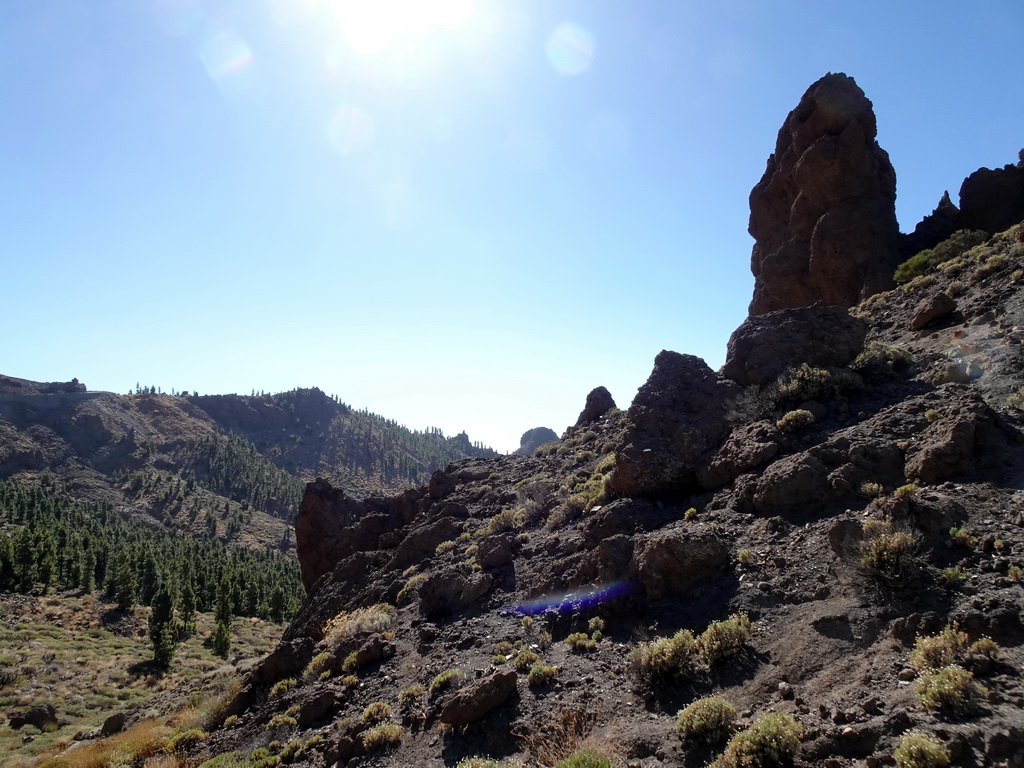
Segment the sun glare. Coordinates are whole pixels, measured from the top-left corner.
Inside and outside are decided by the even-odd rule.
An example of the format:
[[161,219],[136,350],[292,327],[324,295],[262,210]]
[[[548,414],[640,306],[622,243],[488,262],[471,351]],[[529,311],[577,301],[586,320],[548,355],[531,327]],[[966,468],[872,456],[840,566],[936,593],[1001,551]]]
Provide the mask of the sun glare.
[[474,0],[370,0],[336,0],[331,5],[334,17],[343,38],[350,49],[359,55],[372,55],[382,53],[396,46],[419,43],[436,32],[464,27],[475,14]]

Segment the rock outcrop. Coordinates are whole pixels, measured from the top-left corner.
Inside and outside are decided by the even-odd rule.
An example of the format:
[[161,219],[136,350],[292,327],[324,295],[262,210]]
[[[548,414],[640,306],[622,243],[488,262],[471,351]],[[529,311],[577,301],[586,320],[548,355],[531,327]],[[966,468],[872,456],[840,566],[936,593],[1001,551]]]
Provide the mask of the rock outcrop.
[[863,322],[851,316],[845,308],[833,306],[814,306],[784,310],[748,317],[733,333],[728,342],[726,363],[722,370],[724,376],[744,386],[752,384],[763,385],[773,380],[789,368],[794,368],[804,363],[816,366],[844,366],[852,362],[863,348],[867,327]]
[[919,222],[912,233],[903,236],[901,248],[905,256],[911,256],[922,250],[930,248],[945,240],[958,229],[960,211],[952,202],[947,191],[945,191],[936,208]]
[[694,484],[697,463],[702,454],[721,444],[730,432],[726,417],[727,404],[740,390],[734,383],[720,377],[700,358],[663,350],[657,357],[651,376],[638,392],[629,411],[627,428],[622,444],[616,453],[616,463],[610,482],[614,492],[627,496],[650,496],[679,491]]
[[981,168],[967,177],[960,187],[960,214],[956,229],[977,229],[992,233],[1001,231],[1024,219],[1024,150],[1020,150],[1020,162],[1016,165],[1007,165],[1000,169]]
[[750,193],[750,233],[756,240],[750,262],[756,285],[749,310],[752,315],[821,302],[848,307],[892,285],[892,273],[898,258],[898,227],[895,214],[896,176],[886,152],[876,143],[876,119],[870,102],[852,78],[843,74],[828,74],[810,87],[783,124],[763,177]]
[[521,437],[519,448],[515,451],[515,455],[526,456],[531,456],[541,445],[558,440],[558,435],[551,429],[547,427],[536,427],[525,432]]
[[591,391],[587,397],[585,405],[576,422],[575,427],[579,428],[596,421],[616,406],[615,402],[608,390],[604,386],[599,386]]

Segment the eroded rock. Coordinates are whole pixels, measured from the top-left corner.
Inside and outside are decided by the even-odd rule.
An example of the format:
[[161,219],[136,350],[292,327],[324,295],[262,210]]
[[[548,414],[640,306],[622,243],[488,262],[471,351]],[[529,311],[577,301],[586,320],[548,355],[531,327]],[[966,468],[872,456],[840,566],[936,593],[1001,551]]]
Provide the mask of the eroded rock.
[[461,690],[443,705],[440,716],[441,721],[453,726],[464,726],[481,719],[507,701],[516,690],[518,676],[514,670],[497,672]]

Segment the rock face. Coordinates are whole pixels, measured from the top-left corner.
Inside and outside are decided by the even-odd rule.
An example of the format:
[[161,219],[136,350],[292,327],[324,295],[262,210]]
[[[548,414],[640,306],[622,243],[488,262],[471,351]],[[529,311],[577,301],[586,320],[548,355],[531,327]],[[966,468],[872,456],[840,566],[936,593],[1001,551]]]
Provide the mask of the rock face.
[[558,440],[558,435],[551,429],[547,427],[536,427],[525,432],[521,437],[520,447],[515,451],[515,455],[527,456],[531,456],[540,446],[550,442]]
[[960,214],[957,229],[978,229],[993,233],[1003,230],[1024,219],[1024,150],[1020,150],[1021,161],[1016,165],[1007,165],[1000,169],[981,168],[966,178],[960,188]]
[[911,256],[924,249],[931,248],[945,240],[957,230],[960,213],[959,209],[951,201],[948,191],[945,191],[937,206],[930,215],[926,216],[916,226],[913,233],[902,237],[902,250],[905,256]]
[[786,119],[778,135],[775,151],[769,158],[764,176],[751,192],[749,232],[756,240],[750,265],[756,281],[749,314],[756,315],[780,309],[813,305],[816,301],[847,307],[892,285],[892,273],[898,259],[898,227],[895,214],[895,174],[886,152],[875,142],[876,122],[871,103],[853,79],[843,74],[828,74],[812,85]]
[[615,402],[608,390],[604,386],[599,386],[591,391],[587,397],[584,409],[579,416],[575,426],[577,428],[596,421],[616,406]]
[[806,363],[815,366],[844,366],[853,361],[863,347],[867,329],[863,322],[850,316],[845,308],[833,306],[815,306],[779,311],[748,317],[731,336],[728,343],[726,363],[722,370],[723,375],[742,385],[769,383],[787,369]]
[[719,377],[700,358],[663,350],[656,358],[653,373],[640,389],[629,411],[627,430],[616,456],[615,468],[610,481],[614,492],[627,496],[646,496],[674,492],[694,484],[698,459],[707,451],[721,444],[729,433],[726,412],[727,402],[740,391],[735,384]]

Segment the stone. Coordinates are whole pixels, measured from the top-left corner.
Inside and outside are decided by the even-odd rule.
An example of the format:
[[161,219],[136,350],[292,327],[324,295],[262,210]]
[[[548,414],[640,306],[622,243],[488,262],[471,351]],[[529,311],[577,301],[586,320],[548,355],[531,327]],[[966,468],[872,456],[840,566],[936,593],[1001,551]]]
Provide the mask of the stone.
[[[939,417],[922,433],[907,452],[904,471],[908,481],[931,484],[941,482],[974,470],[982,457],[992,459],[995,452],[994,416],[991,410],[976,392],[965,389],[964,396],[940,413]],[[945,387],[964,387],[956,384]]]
[[757,480],[753,501],[756,511],[763,515],[769,515],[795,507],[802,507],[825,502],[830,497],[829,470],[821,460],[808,454],[800,454],[786,457],[769,466]]
[[476,558],[482,568],[487,569],[499,567],[512,561],[515,550],[512,537],[508,535],[497,535],[484,538],[479,542]]
[[250,673],[248,683],[254,685],[270,684],[295,675],[303,670],[313,657],[314,641],[310,638],[301,638],[283,642],[256,664]]
[[464,574],[453,568],[431,575],[419,586],[420,611],[425,617],[430,618],[456,613],[464,609],[481,597],[489,592],[494,582],[493,577],[485,573]]
[[119,733],[124,730],[125,725],[127,718],[127,714],[123,712],[119,712],[107,717],[104,721],[100,729],[100,737],[107,737]]
[[911,330],[920,331],[939,320],[946,318],[958,309],[956,301],[945,292],[939,292],[927,298],[920,303],[910,321]]
[[548,427],[537,427],[524,432],[521,438],[519,448],[515,451],[515,455],[526,456],[532,456],[539,447],[550,442],[558,441],[558,434]]
[[518,675],[513,669],[494,673],[464,688],[446,702],[441,709],[440,721],[456,727],[467,725],[481,719],[507,701],[516,692]]
[[751,192],[749,233],[756,239],[750,264],[756,283],[749,311],[753,315],[821,302],[848,307],[893,285],[892,275],[900,256],[898,246],[899,231],[895,213],[896,177],[886,152],[876,143],[876,121],[872,105],[852,78],[840,73],[830,73],[813,84],[784,122],[764,175]]
[[609,411],[617,406],[608,390],[602,385],[592,390],[587,397],[584,408],[579,415],[575,427],[579,428],[597,421]]
[[867,328],[864,322],[851,316],[844,307],[817,305],[776,311],[749,317],[735,330],[728,341],[726,362],[721,374],[743,386],[767,384],[789,369],[798,367],[804,363],[818,367],[845,366],[852,362],[863,349]]
[[726,442],[702,462],[697,471],[697,478],[702,487],[709,490],[725,485],[741,475],[762,466],[772,460],[781,450],[782,434],[771,421],[759,421],[734,428]]
[[8,726],[16,731],[26,725],[31,725],[42,731],[47,728],[55,728],[59,726],[54,705],[48,703],[34,707],[22,713],[8,713]]
[[636,542],[630,567],[630,576],[643,587],[648,598],[654,600],[673,595],[685,594],[695,584],[709,577],[729,562],[729,549],[719,537],[708,531],[694,531],[684,528],[676,528],[657,532]]
[[657,357],[650,377],[638,392],[629,410],[623,438],[616,452],[616,463],[609,482],[614,492],[626,496],[649,496],[681,491],[696,484],[696,469],[701,457],[724,442],[730,430],[727,418],[728,405],[740,391],[738,385],[715,374],[701,358],[663,350]]

